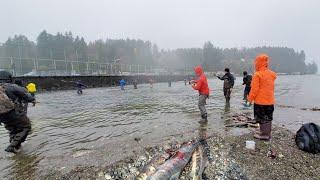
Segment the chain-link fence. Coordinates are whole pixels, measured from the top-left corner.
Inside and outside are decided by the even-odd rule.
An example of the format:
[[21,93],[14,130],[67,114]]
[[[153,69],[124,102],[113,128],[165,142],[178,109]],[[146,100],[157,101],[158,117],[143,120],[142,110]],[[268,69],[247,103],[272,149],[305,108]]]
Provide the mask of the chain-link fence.
[[24,58],[4,57],[0,57],[0,70],[6,70],[12,72],[14,76],[62,76],[93,75],[155,75],[178,74],[188,74],[187,69],[170,69],[169,67],[161,66],[139,65],[133,64],[109,63],[88,62],[84,62],[71,60],[41,59],[35,58]]
[[[17,44],[13,43],[8,45],[0,44],[0,70],[6,70],[12,72],[14,76],[61,76],[94,75],[162,75],[177,74],[181,75],[193,73],[193,68],[184,65],[180,68],[169,66],[160,66],[140,64],[138,59],[134,59],[132,60],[126,56],[122,59],[116,58],[95,57],[94,55],[84,54],[76,50],[60,48],[41,48],[31,44],[27,45],[22,43]],[[135,61],[137,61],[137,64],[129,64]]]

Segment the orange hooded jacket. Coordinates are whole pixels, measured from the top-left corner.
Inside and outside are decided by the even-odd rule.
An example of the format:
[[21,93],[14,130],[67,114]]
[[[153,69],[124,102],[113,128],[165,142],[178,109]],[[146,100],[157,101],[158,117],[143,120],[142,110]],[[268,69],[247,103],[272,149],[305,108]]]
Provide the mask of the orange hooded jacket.
[[209,89],[207,79],[201,67],[202,66],[196,66],[194,70],[196,74],[199,78],[194,82],[196,83],[192,85],[193,89],[198,90],[199,92],[199,94],[208,95],[209,95]]
[[276,73],[268,69],[269,57],[265,54],[261,54],[256,57],[255,63],[255,67],[256,71],[253,76],[253,78],[251,84],[251,90],[249,94],[248,101],[260,105],[272,105],[275,103],[274,90],[275,86],[274,85],[275,80],[277,76]]

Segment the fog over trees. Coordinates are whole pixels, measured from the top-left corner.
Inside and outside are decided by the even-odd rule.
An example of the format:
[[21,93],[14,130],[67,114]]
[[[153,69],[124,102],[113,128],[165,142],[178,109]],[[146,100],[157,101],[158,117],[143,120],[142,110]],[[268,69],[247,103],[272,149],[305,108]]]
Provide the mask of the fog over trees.
[[298,72],[304,74],[312,74],[316,73],[318,69],[316,63],[306,63],[306,55],[304,51],[296,51],[292,48],[284,47],[274,47],[236,48],[221,48],[214,45],[214,42],[205,42],[202,48],[188,48],[169,50],[160,49],[157,45],[150,42],[138,39],[115,39],[97,40],[92,42],[88,42],[82,37],[75,36],[70,32],[53,34],[49,34],[44,30],[37,36],[37,42],[30,41],[26,36],[20,35],[16,35],[12,38],[10,38],[0,46],[0,57],[5,58],[10,57],[26,59],[31,59],[35,58],[44,59],[55,59],[59,60],[66,59],[74,61],[89,62],[110,63],[117,59],[124,64],[157,65],[169,66],[172,70],[189,68],[190,69],[199,64],[203,66],[206,71],[223,71],[224,67],[229,67],[234,73],[240,73],[245,70],[253,72],[253,61],[256,56],[261,53],[265,53],[269,55],[271,59],[271,68],[275,71],[281,73],[294,73]]

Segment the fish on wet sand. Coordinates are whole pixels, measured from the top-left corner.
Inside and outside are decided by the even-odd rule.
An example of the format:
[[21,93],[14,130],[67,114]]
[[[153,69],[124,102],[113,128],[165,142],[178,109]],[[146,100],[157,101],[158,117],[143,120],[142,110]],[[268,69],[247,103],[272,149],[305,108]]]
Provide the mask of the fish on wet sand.
[[156,172],[151,176],[150,180],[173,180],[178,179],[179,176],[181,172],[189,161],[195,149],[199,146],[199,142],[189,142],[185,144],[177,151],[177,153],[163,164],[157,168]]
[[193,180],[200,180],[202,179],[202,175],[208,163],[208,159],[205,153],[205,150],[203,146],[201,145],[199,145],[195,150],[193,154],[192,153],[191,166],[191,170],[189,174],[190,178]]
[[150,162],[145,165],[140,172],[135,178],[135,180],[146,180],[150,178],[156,171],[156,168],[164,163],[170,156],[168,153],[162,153],[164,154],[159,154],[153,157]]

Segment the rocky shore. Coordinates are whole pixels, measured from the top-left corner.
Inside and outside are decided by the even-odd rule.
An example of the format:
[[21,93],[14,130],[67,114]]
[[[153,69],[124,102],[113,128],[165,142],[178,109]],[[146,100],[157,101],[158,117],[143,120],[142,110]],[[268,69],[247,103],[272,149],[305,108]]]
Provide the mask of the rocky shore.
[[[320,155],[316,155],[304,152],[297,148],[294,141],[294,134],[283,128],[273,127],[273,138],[271,144],[272,149],[275,153],[275,157],[268,157],[267,154],[269,147],[269,142],[254,140],[251,133],[239,136],[225,135],[221,135],[217,134],[207,139],[207,143],[209,151],[208,155],[209,162],[203,174],[203,179],[316,179],[320,177]],[[132,179],[138,174],[140,169],[155,155],[163,152],[169,148],[178,147],[177,142],[173,143],[154,147],[146,147],[144,152],[133,157],[129,157],[114,164],[104,167],[79,167],[65,174],[53,173],[38,178],[40,179],[97,179],[101,180],[108,179]],[[257,143],[255,150],[249,150],[245,148],[245,140],[253,140]],[[188,172],[190,169],[190,164],[185,167],[179,178],[180,180],[189,180]]]

